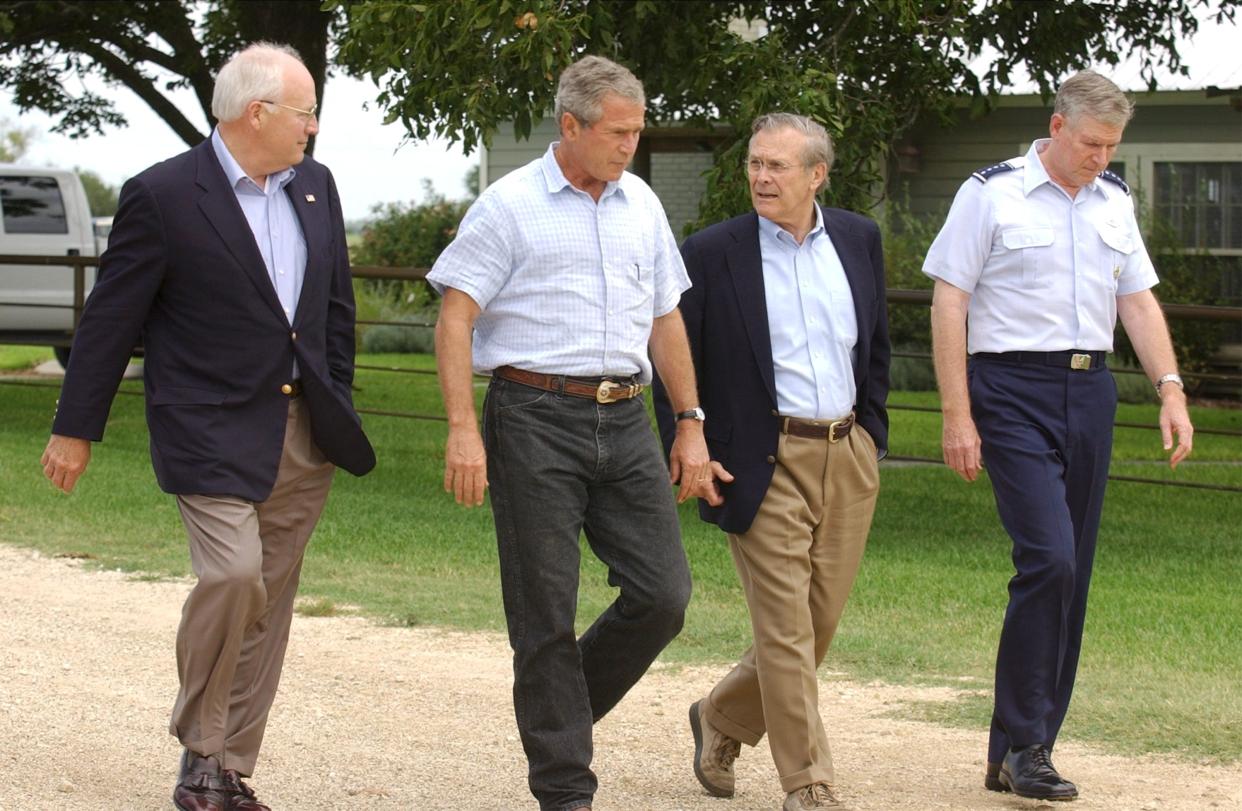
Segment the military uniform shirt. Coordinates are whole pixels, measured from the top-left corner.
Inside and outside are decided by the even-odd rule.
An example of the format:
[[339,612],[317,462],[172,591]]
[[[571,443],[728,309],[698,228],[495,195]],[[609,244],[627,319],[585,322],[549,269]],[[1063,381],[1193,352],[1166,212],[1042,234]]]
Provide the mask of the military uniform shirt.
[[967,353],[1019,351],[1112,350],[1117,297],[1147,290],[1159,282],[1141,237],[1128,191],[1120,181],[1100,176],[1081,188],[1073,199],[1051,180],[1039,156],[1049,139],[1034,142],[1027,154],[973,175],[958,191],[944,225],[929,250],[922,272],[971,294],[968,315]]

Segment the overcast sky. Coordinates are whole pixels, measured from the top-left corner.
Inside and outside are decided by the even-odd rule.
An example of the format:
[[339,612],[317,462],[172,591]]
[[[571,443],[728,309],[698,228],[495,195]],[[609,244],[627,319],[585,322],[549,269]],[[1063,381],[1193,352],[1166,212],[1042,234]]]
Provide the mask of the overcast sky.
[[[465,196],[464,175],[478,160],[478,151],[467,158],[460,149],[441,142],[414,143],[398,148],[404,134],[400,124],[385,126],[373,100],[378,93],[373,84],[342,77],[330,78],[325,93],[325,114],[315,156],[332,169],[338,183],[346,219],[364,219],[377,203],[421,201],[423,177],[431,180],[437,191],[451,198]],[[50,132],[51,119],[37,111],[20,116],[8,93],[0,90],[0,120],[35,129],[38,134],[24,162],[31,164],[91,169],[116,186],[154,162],[184,150],[185,146],[149,108],[126,89],[107,90],[129,122],[127,129],[110,128],[103,135],[75,141]],[[1242,86],[1242,30],[1235,25],[1217,26],[1204,22],[1194,41],[1179,48],[1192,75],[1162,82],[1162,89]],[[1125,89],[1139,90],[1138,70],[1124,64],[1108,71]],[[191,93],[184,91],[174,99],[205,130],[206,124]],[[1015,91],[1029,93],[1032,89],[1015,76]],[[362,108],[369,101],[372,110]]]

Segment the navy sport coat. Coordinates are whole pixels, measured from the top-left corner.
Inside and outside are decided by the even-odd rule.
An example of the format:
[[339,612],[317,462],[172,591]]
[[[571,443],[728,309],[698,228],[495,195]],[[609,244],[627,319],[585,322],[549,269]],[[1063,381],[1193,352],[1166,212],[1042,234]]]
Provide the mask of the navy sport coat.
[[354,303],[340,202],[330,171],[308,156],[296,168],[296,177],[286,186],[307,244],[307,269],[292,325],[283,311],[248,224],[208,139],[186,152],[151,167],[124,184],[110,240],[75,336],[52,432],[97,441],[102,438],[111,404],[131,351],[140,339],[144,350],[144,381],[152,463],[160,486],[169,493],[227,495],[263,502],[273,489],[281,455],[290,398],[281,388],[289,382],[296,357],[315,442],[328,460],[358,476],[372,469],[376,459],[351,400],[354,354]]
[[[680,309],[687,328],[702,409],[706,412],[705,435],[710,455],[736,477],[732,484],[720,483],[724,504],[716,508],[699,499],[700,517],[733,534],[748,530],[771,482],[779,437],[776,390],[756,213],[752,212],[709,227],[688,237],[681,250],[692,285],[681,298]],[[871,219],[841,209],[821,208],[825,227],[841,260],[852,294],[859,333],[854,371],[857,393],[855,411],[858,423],[868,431],[882,452],[888,443],[887,391],[890,356],[883,257],[879,229]],[[655,396],[656,413],[666,450],[671,448],[676,423],[662,385],[657,381]]]

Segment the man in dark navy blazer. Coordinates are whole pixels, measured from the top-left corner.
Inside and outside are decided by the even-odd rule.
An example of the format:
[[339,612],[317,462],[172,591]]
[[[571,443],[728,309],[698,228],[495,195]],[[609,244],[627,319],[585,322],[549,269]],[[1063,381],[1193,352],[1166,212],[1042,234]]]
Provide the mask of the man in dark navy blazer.
[[814,195],[825,185],[832,160],[832,142],[821,125],[804,117],[776,112],[755,121],[747,162],[754,211],[693,234],[681,248],[692,283],[681,302],[697,374],[702,410],[673,415],[665,403],[658,408],[663,436],[670,436],[678,419],[702,419],[716,479],[699,482],[700,516],[726,531],[750,609],[755,642],[734,669],[689,711],[696,747],[694,771],[705,789],[717,797],[734,794],[734,761],[743,742],[754,746],[766,732],[789,810],[838,807],[831,757],[817,706],[816,670],[826,653],[862,557],[878,490],[878,460],[887,447],[886,401],[890,358],[881,239],[876,223],[855,213],[817,206]]
[[326,500],[335,466],[362,476],[376,461],[353,405],[354,305],[340,202],[329,170],[303,154],[307,141],[318,131],[314,82],[295,52],[285,46],[258,43],[241,52],[221,69],[213,94],[213,113],[220,123],[209,140],[128,180],[122,191],[110,243],[78,328],[49,443],[42,457],[46,477],[69,493],[89,462],[92,441],[101,440],[113,397],[132,349],[140,339],[145,351],[144,379],[152,461],[160,487],[178,498],[197,582],[185,604],[176,643],[180,688],[169,727],[184,747],[173,805],[188,811],[257,811],[267,808],[241,780],[252,773],[280,676],[304,550]]

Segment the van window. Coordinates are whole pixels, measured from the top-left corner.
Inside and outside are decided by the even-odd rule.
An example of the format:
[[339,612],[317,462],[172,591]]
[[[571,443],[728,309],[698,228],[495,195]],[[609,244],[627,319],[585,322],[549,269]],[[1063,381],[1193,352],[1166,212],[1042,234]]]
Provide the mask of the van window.
[[0,176],[0,213],[3,219],[4,231],[8,234],[68,234],[68,223],[63,201],[56,178],[43,176]]

